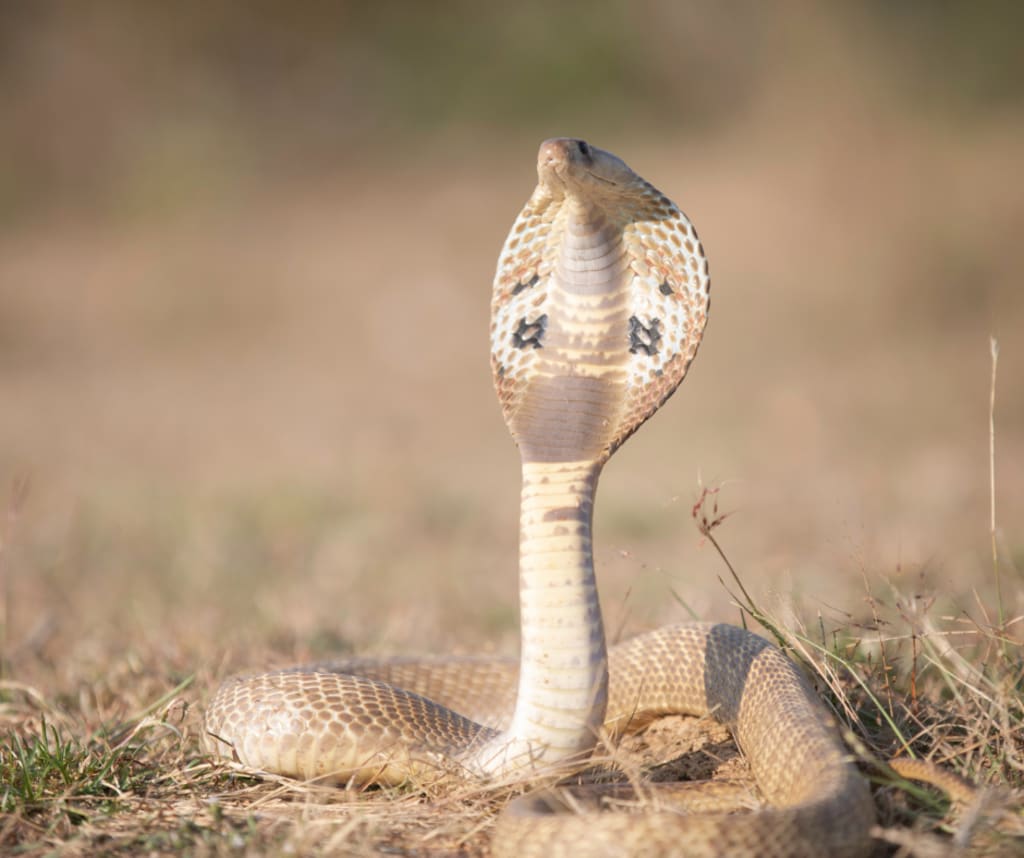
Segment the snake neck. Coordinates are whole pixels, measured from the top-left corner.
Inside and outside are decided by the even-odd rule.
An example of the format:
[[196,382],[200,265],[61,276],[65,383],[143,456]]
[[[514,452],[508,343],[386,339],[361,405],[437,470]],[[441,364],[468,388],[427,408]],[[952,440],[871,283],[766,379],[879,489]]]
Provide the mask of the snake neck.
[[[517,378],[511,367],[504,376],[519,392],[507,418],[523,460],[520,538],[521,664],[517,700],[510,728],[476,755],[476,766],[489,774],[506,774],[577,757],[593,749],[606,712],[608,679],[606,649],[592,556],[592,512],[599,474],[613,447],[626,396],[626,364],[629,358],[626,262],[621,229],[599,209],[568,200],[560,215],[557,253],[537,320],[530,331],[529,368]],[[511,341],[516,346],[527,343],[517,327]],[[508,332],[498,328],[498,351]]]
[[520,537],[521,661],[517,703],[509,729],[475,753],[471,765],[490,775],[503,775],[576,757],[594,748],[607,706],[608,673],[605,638],[592,556],[592,507],[602,465],[593,461],[580,462],[523,462]]

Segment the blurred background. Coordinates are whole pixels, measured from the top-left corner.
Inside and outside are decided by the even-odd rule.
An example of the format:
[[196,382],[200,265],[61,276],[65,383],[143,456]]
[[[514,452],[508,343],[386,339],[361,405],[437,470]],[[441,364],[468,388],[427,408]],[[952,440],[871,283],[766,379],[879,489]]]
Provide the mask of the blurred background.
[[282,659],[334,650],[515,649],[518,462],[490,386],[487,334],[490,286],[500,244],[535,182],[536,147],[547,136],[580,136],[617,154],[676,201],[694,220],[712,264],[712,312],[704,346],[679,394],[608,466],[597,511],[597,560],[613,634],[686,617],[736,620],[719,561],[690,519],[699,481],[721,488],[719,538],[752,593],[839,621],[871,615],[866,593],[929,593],[982,622],[994,590],[989,501],[990,335],[1001,343],[996,409],[996,504],[1004,606],[1016,611],[1024,562],[1024,280],[1024,68],[1022,4],[761,2],[393,2],[11,3],[0,7],[0,480],[6,519],[1,567],[6,652],[84,658],[120,645],[191,648],[258,666],[234,647],[256,643]]

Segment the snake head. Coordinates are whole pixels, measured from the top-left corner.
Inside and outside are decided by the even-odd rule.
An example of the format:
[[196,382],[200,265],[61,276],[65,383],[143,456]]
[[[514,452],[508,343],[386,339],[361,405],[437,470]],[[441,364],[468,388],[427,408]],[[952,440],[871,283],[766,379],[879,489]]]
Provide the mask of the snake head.
[[576,138],[554,138],[544,141],[540,146],[537,165],[539,185],[554,198],[574,197],[592,200],[596,197],[613,197],[630,194],[646,184],[634,171],[615,155]]

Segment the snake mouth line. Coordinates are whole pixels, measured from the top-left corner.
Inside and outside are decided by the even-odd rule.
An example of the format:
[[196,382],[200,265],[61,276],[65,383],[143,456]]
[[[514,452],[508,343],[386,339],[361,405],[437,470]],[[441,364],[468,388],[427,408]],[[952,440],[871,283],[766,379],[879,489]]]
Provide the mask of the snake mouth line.
[[[551,172],[559,181],[565,187],[570,187],[572,183],[566,175],[567,166],[558,164],[560,165],[551,165],[549,168]],[[594,171],[584,168],[583,171],[587,176],[605,185],[615,188],[621,187],[620,183],[614,181],[604,177]]]
[[603,177],[589,170],[585,170],[586,174],[597,181],[616,188],[620,187],[619,183],[613,181]]

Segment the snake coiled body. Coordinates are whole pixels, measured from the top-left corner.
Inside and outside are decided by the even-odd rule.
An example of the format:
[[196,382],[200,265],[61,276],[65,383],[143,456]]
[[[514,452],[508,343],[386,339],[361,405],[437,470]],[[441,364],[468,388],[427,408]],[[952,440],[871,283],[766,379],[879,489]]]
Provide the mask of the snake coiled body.
[[498,262],[492,302],[491,361],[500,403],[523,462],[520,537],[521,654],[518,664],[463,661],[360,662],[231,679],[219,689],[206,714],[210,749],[253,768],[303,778],[390,783],[441,777],[531,781],[561,766],[585,761],[603,734],[610,740],[663,714],[711,715],[728,725],[748,759],[767,807],[749,814],[631,816],[558,813],[542,802],[515,801],[499,820],[494,851],[506,855],[555,854],[559,843],[574,854],[810,856],[866,854],[872,802],[828,715],[791,661],[761,638],[732,626],[692,624],[661,629],[607,650],[593,563],[591,524],[598,479],[611,454],[677,389],[699,347],[710,300],[707,262],[693,226],[672,202],[613,155],[578,140],[556,139],[542,143],[538,159],[539,184],[513,225]]

